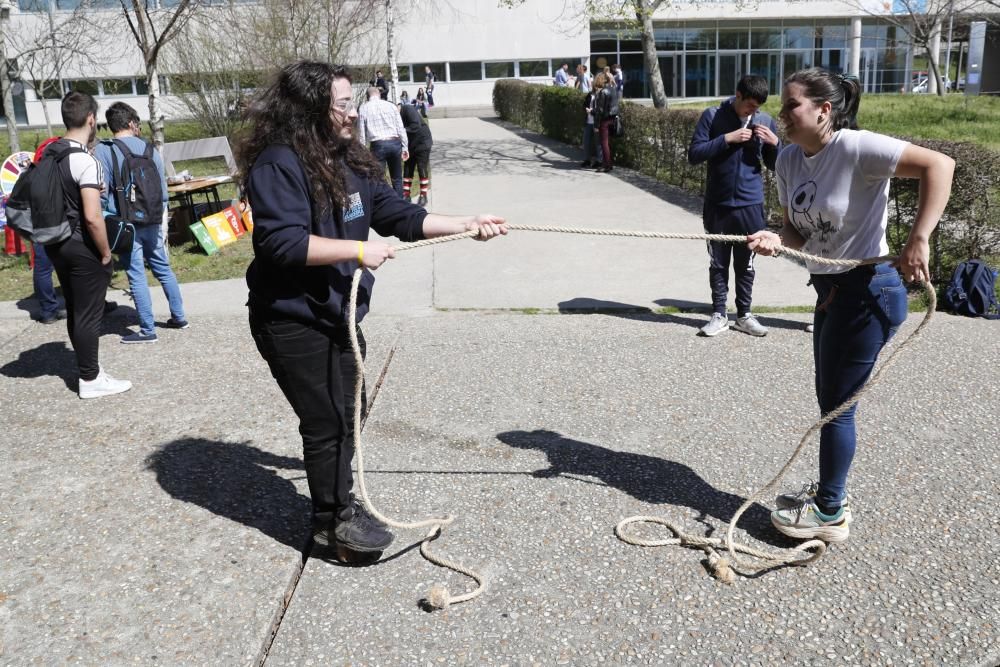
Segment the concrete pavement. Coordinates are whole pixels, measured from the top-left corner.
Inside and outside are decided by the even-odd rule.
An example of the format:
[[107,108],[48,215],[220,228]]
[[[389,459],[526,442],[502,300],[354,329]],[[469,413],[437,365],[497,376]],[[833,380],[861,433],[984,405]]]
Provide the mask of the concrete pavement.
[[[740,502],[779,468],[815,415],[806,314],[765,315],[772,332],[762,340],[731,332],[712,340],[693,335],[708,316],[701,312],[647,313],[663,304],[700,308],[707,303],[707,265],[702,244],[516,232],[486,245],[465,241],[406,252],[378,271],[372,315],[365,322],[370,384],[382,377],[364,433],[371,491],[380,510],[403,520],[454,511],[460,518],[434,545],[438,551],[489,573],[490,589],[473,602],[429,615],[416,604],[434,582],[462,592],[469,583],[424,562],[412,547],[421,534],[402,531],[381,564],[348,569],[303,555],[309,508],[296,421],[248,337],[242,280],[183,285],[191,330],[161,330],[156,346],[119,346],[116,335],[131,321],[127,304],[105,322],[101,363],[136,384],[132,392],[99,401],[78,401],[65,328],[37,325],[12,303],[0,306],[0,663],[319,664],[996,664],[1000,659],[1000,547],[994,510],[1000,476],[996,323],[940,316],[859,409],[859,448],[851,486],[856,516],[851,539],[808,568],[782,569],[726,587],[707,577],[698,552],[677,548],[641,549],[618,542],[610,531],[620,518],[641,512],[668,516],[703,534],[719,534]],[[441,212],[493,211],[523,223],[699,232],[698,203],[628,173],[597,174],[576,170],[574,150],[484,119],[436,119],[432,209]],[[773,306],[810,304],[804,271],[785,261],[760,259],[755,303]],[[754,506],[741,523],[739,534],[768,547],[788,546],[769,526],[764,506]],[[790,474],[789,485],[816,475],[814,445]]]

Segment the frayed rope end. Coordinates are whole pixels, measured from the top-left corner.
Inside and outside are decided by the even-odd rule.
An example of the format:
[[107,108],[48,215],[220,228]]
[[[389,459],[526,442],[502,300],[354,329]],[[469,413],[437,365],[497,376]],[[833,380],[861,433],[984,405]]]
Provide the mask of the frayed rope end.
[[725,558],[720,558],[716,560],[710,560],[709,564],[712,575],[724,583],[731,585],[735,583],[736,576],[730,565],[729,560]]
[[434,609],[446,609],[450,604],[450,596],[446,588],[439,585],[437,585],[432,587],[427,598],[427,602],[428,606]]

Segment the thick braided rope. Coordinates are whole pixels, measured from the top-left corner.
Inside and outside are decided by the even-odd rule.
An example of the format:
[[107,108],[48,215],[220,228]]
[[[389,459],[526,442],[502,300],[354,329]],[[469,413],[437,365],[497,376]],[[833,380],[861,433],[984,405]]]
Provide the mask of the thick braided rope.
[[[660,517],[641,515],[626,518],[618,523],[614,530],[617,537],[626,543],[647,547],[677,545],[699,548],[706,552],[710,571],[725,583],[734,583],[736,571],[745,574],[784,564],[804,565],[816,560],[825,553],[826,545],[822,540],[810,540],[783,552],[768,551],[734,541],[733,534],[740,517],[756,500],[773,490],[796,460],[813,434],[854,405],[880,381],[883,372],[893,364],[898,354],[923,332],[935,312],[936,296],[932,285],[924,284],[928,302],[926,314],[914,332],[890,354],[866,383],[852,396],[809,428],[784,466],[766,485],[751,495],[737,511],[729,524],[725,540],[684,533],[673,523]],[[487,583],[485,577],[461,565],[431,553],[427,544],[441,534],[443,527],[454,522],[455,517],[451,515],[414,522],[398,522],[384,516],[375,508],[368,495],[364,477],[363,451],[360,438],[361,395],[364,379],[364,364],[356,334],[356,302],[362,269],[358,267],[353,276],[349,309],[350,335],[357,371],[355,386],[354,443],[356,452],[359,489],[364,502],[374,516],[388,525],[403,529],[431,527],[421,542],[420,553],[425,559],[437,565],[468,576],[477,582],[477,588],[463,595],[450,596],[444,587],[434,586],[426,600],[432,608],[441,608],[475,598],[485,590]],[[746,243],[745,235],[689,234],[510,224],[509,228],[513,230],[644,238],[711,241],[733,243]],[[894,259],[890,256],[861,259],[828,259],[784,247],[781,255],[821,264],[851,267],[878,263]],[[627,534],[625,527],[634,523],[651,523],[665,526],[675,534],[674,538],[644,539]],[[394,246],[397,252],[478,236],[477,230],[423,240]],[[736,553],[745,553],[768,563],[756,569],[749,568]],[[729,559],[720,555],[717,548],[725,545]]]

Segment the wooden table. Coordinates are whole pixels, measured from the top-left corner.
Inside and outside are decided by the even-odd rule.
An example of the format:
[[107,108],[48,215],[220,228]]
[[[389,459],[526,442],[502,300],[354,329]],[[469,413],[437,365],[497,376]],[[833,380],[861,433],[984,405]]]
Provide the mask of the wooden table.
[[207,201],[221,202],[217,190],[218,186],[234,182],[231,176],[216,176],[193,179],[174,185],[168,185],[167,190],[173,200],[180,202],[182,206],[193,207],[193,196],[197,194],[204,194]]

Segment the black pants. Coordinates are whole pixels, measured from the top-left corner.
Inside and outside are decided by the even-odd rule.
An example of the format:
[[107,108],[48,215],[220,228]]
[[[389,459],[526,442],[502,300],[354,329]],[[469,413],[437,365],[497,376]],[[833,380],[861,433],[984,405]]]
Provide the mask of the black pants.
[[[750,312],[755,271],[753,264],[754,253],[743,244],[708,242],[708,251],[710,260],[709,277],[714,312],[725,314],[728,291],[728,279],[731,260],[735,279],[736,304],[738,317]],[[763,203],[741,207],[729,207],[706,204],[704,210],[704,228],[708,234],[748,235],[764,229]]]
[[[314,526],[319,527],[328,524],[338,512],[349,505],[352,485],[354,390],[356,370],[347,327],[322,328],[288,320],[270,320],[256,315],[251,308],[250,329],[259,352],[268,364],[272,374],[299,419],[299,431],[302,437],[304,464],[312,501]],[[359,327],[358,338],[361,351],[365,356],[366,346]],[[368,405],[362,389],[362,406]]]
[[45,250],[60,280],[66,305],[68,334],[76,356],[80,380],[93,381],[99,375],[99,338],[105,298],[113,271],[112,263],[101,265],[100,254],[88,237],[82,238],[77,233],[63,242],[46,246]]
[[409,159],[404,164],[404,178],[411,179],[417,170],[421,179],[429,179],[429,163],[430,149],[422,149],[418,151],[411,151]]

